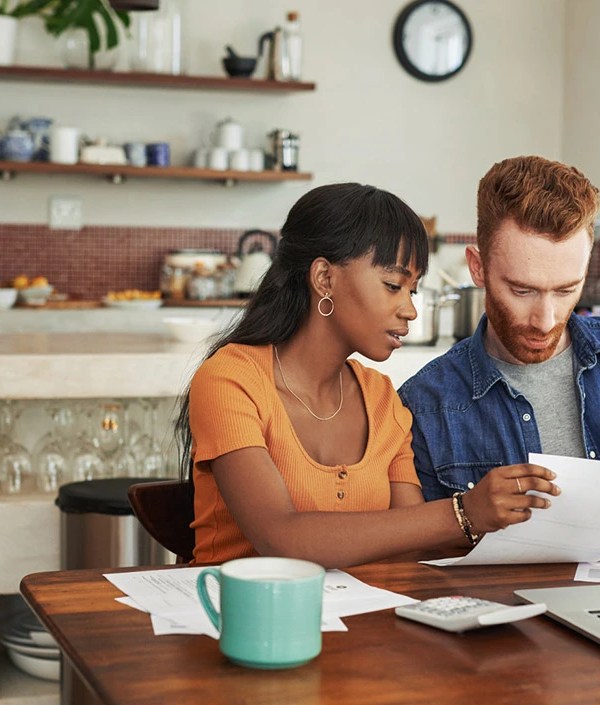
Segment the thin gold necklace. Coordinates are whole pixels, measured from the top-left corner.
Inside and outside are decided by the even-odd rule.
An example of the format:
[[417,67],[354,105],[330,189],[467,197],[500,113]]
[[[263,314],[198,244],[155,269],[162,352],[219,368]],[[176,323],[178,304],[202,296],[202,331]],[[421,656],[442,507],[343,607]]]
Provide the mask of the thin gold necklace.
[[327,421],[332,419],[341,411],[343,403],[343,385],[342,370],[339,374],[340,392],[340,400],[339,405],[335,412],[329,416],[325,417],[321,417],[314,413],[306,403],[292,390],[288,384],[283,371],[277,348],[278,347],[274,346],[275,355],[279,370],[284,384],[286,388],[307,410],[315,419],[322,421]]

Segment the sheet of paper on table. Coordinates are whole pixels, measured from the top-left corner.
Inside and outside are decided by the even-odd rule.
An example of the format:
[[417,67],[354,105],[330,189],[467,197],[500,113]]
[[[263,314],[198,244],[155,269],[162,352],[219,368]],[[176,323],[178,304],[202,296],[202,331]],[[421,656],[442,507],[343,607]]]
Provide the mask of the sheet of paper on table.
[[593,563],[580,563],[577,568],[574,579],[575,581],[596,582],[600,582],[600,562]]
[[[205,634],[218,639],[218,633],[210,621],[200,603],[196,588],[196,580],[203,567],[195,567],[103,574],[106,578],[127,596],[116,600],[122,603],[149,613],[155,634]],[[346,631],[348,627],[340,620],[344,617],[401,606],[416,601],[409,597],[371,586],[342,571],[328,570],[325,577],[322,624],[322,631]],[[212,598],[218,605],[218,582],[209,580],[207,584]]]
[[600,560],[600,484],[597,479],[600,469],[599,461],[561,456],[530,453],[528,462],[551,468],[557,475],[556,482],[562,490],[561,496],[551,498],[552,506],[544,510],[534,509],[529,520],[486,535],[465,557],[449,558],[423,562],[436,566],[568,562],[595,562]]

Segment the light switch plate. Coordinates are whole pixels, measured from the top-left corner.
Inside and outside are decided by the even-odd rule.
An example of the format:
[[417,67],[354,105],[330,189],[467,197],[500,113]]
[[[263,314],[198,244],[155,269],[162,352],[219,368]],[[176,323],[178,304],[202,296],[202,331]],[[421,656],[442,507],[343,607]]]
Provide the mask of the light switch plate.
[[75,196],[51,196],[48,203],[49,225],[50,229],[62,229],[81,230],[83,222],[83,211],[82,198]]

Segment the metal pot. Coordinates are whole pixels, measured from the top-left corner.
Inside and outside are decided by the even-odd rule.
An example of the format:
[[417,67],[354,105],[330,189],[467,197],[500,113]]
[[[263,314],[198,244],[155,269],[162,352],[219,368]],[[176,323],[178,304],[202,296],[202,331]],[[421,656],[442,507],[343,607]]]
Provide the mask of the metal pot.
[[409,345],[436,345],[439,335],[439,314],[441,306],[453,305],[459,297],[454,293],[440,294],[437,290],[423,287],[414,295],[412,300],[417,312],[416,320],[409,322],[409,334],[403,338],[403,343]]
[[473,286],[466,286],[453,290],[458,296],[454,310],[454,320],[453,331],[454,337],[458,340],[471,336],[475,331],[482,315],[485,309],[485,289]]

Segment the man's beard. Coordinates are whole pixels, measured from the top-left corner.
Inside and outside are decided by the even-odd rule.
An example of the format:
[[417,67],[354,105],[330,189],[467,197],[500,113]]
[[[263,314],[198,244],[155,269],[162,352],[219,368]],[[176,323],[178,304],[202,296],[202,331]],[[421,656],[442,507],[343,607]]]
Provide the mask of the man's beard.
[[[521,363],[527,364],[544,362],[553,356],[567,324],[568,318],[558,323],[548,332],[544,333],[531,326],[516,326],[509,310],[486,289],[485,302],[485,309],[489,320],[498,338],[506,350]],[[532,348],[527,346],[526,339],[534,339],[545,343],[544,348]]]

